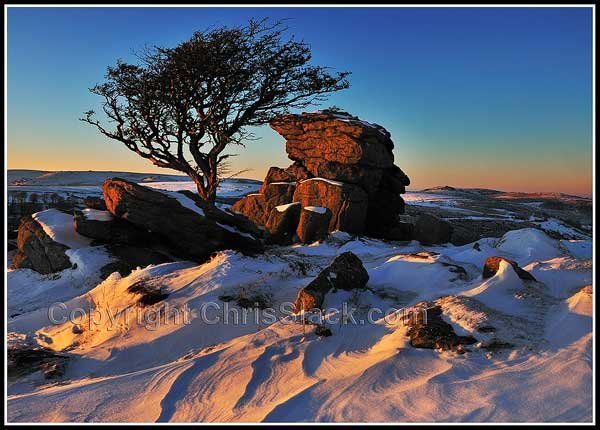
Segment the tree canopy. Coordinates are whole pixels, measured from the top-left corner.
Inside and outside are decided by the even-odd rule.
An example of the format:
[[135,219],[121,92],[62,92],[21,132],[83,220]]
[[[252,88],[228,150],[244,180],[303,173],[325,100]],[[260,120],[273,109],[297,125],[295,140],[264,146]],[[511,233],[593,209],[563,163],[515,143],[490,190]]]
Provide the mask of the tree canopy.
[[280,21],[272,22],[265,19],[234,27],[221,27],[194,33],[190,39],[173,48],[153,47],[138,54],[139,64],[131,64],[120,61],[107,69],[106,81],[89,90],[102,98],[102,108],[106,118],[102,122],[89,110],[81,120],[95,126],[103,135],[121,142],[128,148],[157,166],[177,170],[189,175],[196,184],[199,195],[205,200],[214,201],[218,184],[227,160],[232,154],[225,151],[230,145],[242,145],[253,138],[247,128],[266,124],[275,117],[324,100],[327,94],[349,87],[348,72],[331,72],[329,68],[310,64],[312,55],[310,48],[305,42],[283,37],[288,28]]

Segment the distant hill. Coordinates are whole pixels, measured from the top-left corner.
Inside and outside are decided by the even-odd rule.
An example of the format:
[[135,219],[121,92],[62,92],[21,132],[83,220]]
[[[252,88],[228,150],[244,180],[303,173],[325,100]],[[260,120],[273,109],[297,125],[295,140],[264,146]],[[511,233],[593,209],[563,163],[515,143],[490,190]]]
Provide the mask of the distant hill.
[[119,177],[134,182],[165,182],[190,181],[190,177],[183,175],[123,172],[113,171],[48,171],[17,169],[9,169],[7,172],[7,184],[13,186],[25,185],[48,186],[100,186],[106,178]]
[[478,188],[460,188],[444,185],[424,189],[418,192],[425,193],[445,194],[454,195],[462,195],[466,194],[484,196],[488,198],[507,200],[532,201],[545,201],[549,200],[572,203],[581,202],[590,202],[590,198],[583,197],[555,192],[521,192],[501,191],[492,189]]

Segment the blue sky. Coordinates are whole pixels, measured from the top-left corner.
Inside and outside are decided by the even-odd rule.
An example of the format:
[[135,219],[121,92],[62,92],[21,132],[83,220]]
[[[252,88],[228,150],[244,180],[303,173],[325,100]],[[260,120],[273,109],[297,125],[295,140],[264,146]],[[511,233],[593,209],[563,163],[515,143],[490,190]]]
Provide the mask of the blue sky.
[[[315,63],[352,72],[350,89],[334,94],[323,107],[334,104],[364,119],[381,124],[390,131],[395,142],[396,163],[407,172],[416,188],[442,184],[524,191],[558,191],[586,195],[592,194],[592,9],[586,8],[12,8],[8,10],[8,167],[55,170],[121,170],[166,172],[137,157],[119,143],[100,137],[95,130],[77,120],[85,110],[98,107],[99,100],[86,90],[103,79],[106,67],[118,59],[133,60],[133,52],[151,44],[172,46],[190,37],[193,32],[212,26],[242,24],[252,17],[289,18],[290,33],[312,45]],[[269,165],[288,165],[282,138],[266,126],[258,131],[262,139],[236,151],[234,169],[252,169],[246,176],[262,179]]]

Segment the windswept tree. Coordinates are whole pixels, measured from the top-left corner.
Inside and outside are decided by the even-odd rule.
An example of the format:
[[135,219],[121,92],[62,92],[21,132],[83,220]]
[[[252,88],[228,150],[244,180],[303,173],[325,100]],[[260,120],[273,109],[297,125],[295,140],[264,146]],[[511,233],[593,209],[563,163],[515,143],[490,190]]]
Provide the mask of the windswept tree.
[[205,200],[214,202],[219,181],[232,154],[227,151],[233,145],[242,145],[253,137],[247,128],[265,124],[275,117],[323,100],[326,94],[349,87],[348,72],[331,72],[328,68],[311,64],[311,50],[306,43],[289,38],[284,40],[285,27],[281,21],[273,22],[264,19],[233,28],[223,27],[195,33],[190,39],[173,48],[154,47],[139,54],[139,64],[128,64],[121,61],[107,70],[106,81],[91,88],[91,92],[103,97],[102,106],[106,118],[100,122],[90,110],[81,120],[95,126],[103,135],[123,143],[126,147],[160,167],[174,169],[189,175],[196,185],[199,195]]

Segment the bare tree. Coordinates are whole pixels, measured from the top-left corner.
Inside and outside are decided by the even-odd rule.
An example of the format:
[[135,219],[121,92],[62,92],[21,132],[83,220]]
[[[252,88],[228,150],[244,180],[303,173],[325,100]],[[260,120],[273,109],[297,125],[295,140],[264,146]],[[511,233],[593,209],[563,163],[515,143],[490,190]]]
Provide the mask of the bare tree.
[[105,82],[89,90],[103,98],[103,110],[111,127],[101,123],[90,110],[81,120],[95,126],[103,135],[123,143],[128,148],[157,166],[177,170],[189,175],[196,185],[199,195],[207,201],[214,202],[222,167],[232,154],[223,152],[231,145],[242,145],[253,137],[246,128],[265,124],[275,117],[323,100],[326,94],[349,87],[348,72],[330,73],[328,68],[309,64],[312,56],[308,44],[293,39],[283,40],[284,33],[287,29],[280,20],[272,23],[265,19],[258,21],[251,20],[247,25],[229,28],[223,27],[196,33],[188,40],[173,48],[153,47],[138,55],[141,64],[133,65],[121,61],[108,69]]

